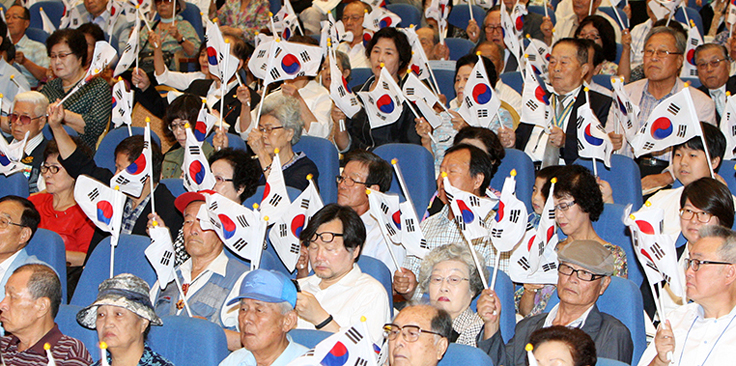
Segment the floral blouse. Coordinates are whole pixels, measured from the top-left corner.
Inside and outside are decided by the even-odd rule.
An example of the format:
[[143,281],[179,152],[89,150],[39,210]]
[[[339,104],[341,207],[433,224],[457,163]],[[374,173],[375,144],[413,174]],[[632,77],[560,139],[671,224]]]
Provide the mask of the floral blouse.
[[[183,19],[181,15],[176,15],[176,26],[183,37],[193,43],[195,52],[192,54],[186,54],[187,57],[195,57],[200,47],[201,41],[197,33],[191,24],[187,21]],[[163,52],[175,53],[176,52],[183,49],[182,47],[171,34],[167,33],[163,40],[162,49]],[[153,45],[148,40],[148,32],[144,30],[140,32],[140,44],[146,46],[140,51],[144,53],[149,52],[153,52]],[[161,33],[158,29],[154,28],[154,31]],[[174,65],[168,65],[170,68]]]
[[252,43],[257,31],[268,24],[269,20],[268,14],[269,12],[269,1],[265,0],[250,0],[244,9],[241,9],[241,2],[233,0],[227,1],[216,13],[218,19],[221,26],[229,26],[240,29],[244,32],[244,37],[246,42]]

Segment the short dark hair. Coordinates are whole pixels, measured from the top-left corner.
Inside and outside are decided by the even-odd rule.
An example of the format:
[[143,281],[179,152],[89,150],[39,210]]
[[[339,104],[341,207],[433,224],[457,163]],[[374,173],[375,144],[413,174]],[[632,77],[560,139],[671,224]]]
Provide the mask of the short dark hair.
[[77,28],[81,32],[86,35],[87,34],[91,35],[93,39],[97,42],[98,41],[105,41],[105,35],[104,31],[100,27],[100,26],[94,23],[89,22],[83,24]]
[[[86,144],[77,136],[70,136],[76,145],[78,151],[82,153],[86,157],[93,160],[94,153],[90,147]],[[43,161],[46,161],[47,158],[52,155],[59,155],[58,146],[55,139],[51,139],[53,140],[49,140],[43,153]]]
[[[144,135],[135,135],[126,138],[117,145],[114,152],[114,156],[116,157],[120,154],[124,154],[128,159],[129,163],[132,163],[139,157],[143,150],[144,144]],[[153,182],[158,183],[161,176],[163,156],[159,146],[152,138],[151,144],[152,150],[152,156]]]
[[590,40],[584,39],[579,39],[584,42],[588,45],[589,57],[590,55],[591,51],[593,55],[592,59],[593,63],[593,67],[596,67],[601,64],[606,60],[603,49],[600,45]]
[[30,228],[32,232],[31,237],[29,237],[29,242],[33,237],[33,236],[37,230],[40,222],[41,218],[39,213],[32,202],[25,198],[18,196],[11,195],[0,198],[0,203],[7,202],[5,201],[15,202],[21,205],[23,208],[21,215],[20,225],[24,227]]
[[[398,53],[399,59],[399,66],[398,70],[400,78],[403,77],[402,72],[404,72],[411,61],[412,55],[412,51],[411,46],[406,35],[402,32],[393,27],[387,27],[381,29],[375,33],[365,50],[366,57],[370,60],[370,53],[380,38],[387,38],[393,41]],[[363,35],[356,35],[356,37],[360,37]]]
[[184,93],[173,100],[166,109],[163,120],[165,128],[163,129],[166,137],[171,141],[176,141],[175,137],[173,133],[170,129],[171,123],[176,119],[180,119],[188,121],[192,130],[194,130],[196,122],[198,118],[199,112],[202,106],[202,101],[201,97],[188,93]]
[[254,49],[245,42],[241,35],[234,34],[230,33],[225,33],[224,36],[231,38],[231,46],[232,54],[240,60],[245,61],[252,55]]
[[588,63],[588,48],[586,43],[579,39],[573,38],[564,38],[559,40],[553,45],[552,49],[557,46],[563,44],[567,44],[572,46],[576,48],[576,58],[581,65]]
[[372,152],[361,150],[356,150],[346,154],[343,160],[346,166],[350,161],[355,161],[367,167],[368,169],[368,174],[366,181],[367,185],[378,185],[381,192],[387,192],[390,188],[393,177],[393,171],[391,165],[386,161]]
[[476,139],[481,141],[485,147],[486,152],[492,160],[492,175],[496,175],[495,174],[502,161],[505,156],[505,149],[498,138],[495,132],[487,128],[472,126],[465,126],[457,132],[453,141],[453,145],[458,145],[463,139]]
[[680,199],[680,207],[683,208],[688,198],[692,205],[699,209],[716,216],[719,220],[719,225],[729,228],[733,227],[734,217],[734,208],[733,197],[728,187],[713,178],[707,177],[703,177],[691,183],[683,189]]
[[334,220],[340,220],[343,227],[343,242],[345,249],[352,253],[357,247],[358,253],[354,261],[357,262],[365,242],[366,234],[364,223],[358,214],[351,208],[333,203],[325,206],[316,213],[310,220],[307,226],[300,234],[299,239],[305,247],[309,246],[312,238],[315,234],[320,226]]
[[[488,58],[484,56],[480,56],[483,62],[483,65],[488,76],[491,86],[495,88],[498,78],[498,74],[492,61]],[[473,67],[477,64],[478,60],[478,56],[474,54],[468,54],[458,59],[456,63],[455,72],[455,77],[457,77],[458,72],[460,68],[464,66],[469,65]]]
[[565,344],[569,350],[572,357],[574,366],[581,366],[594,365],[597,363],[597,359],[595,343],[589,335],[579,328],[569,328],[565,326],[552,326],[550,327],[542,328],[535,331],[531,334],[529,341],[535,349],[542,344],[547,342],[554,341],[560,342]]
[[723,45],[715,43],[706,43],[700,45],[695,49],[693,58],[697,60],[698,54],[701,52],[711,49],[719,49],[719,50],[726,61],[730,60],[729,53],[728,49]]
[[243,192],[239,196],[241,203],[254,194],[257,188],[259,178],[262,173],[259,165],[255,159],[249,154],[242,150],[231,148],[226,148],[216,152],[210,156],[209,161],[210,166],[215,162],[221,160],[227,161],[233,169],[232,183],[236,190],[244,188]]
[[583,19],[574,34],[575,38],[579,38],[581,32],[584,26],[591,24],[598,31],[602,44],[603,52],[606,60],[613,62],[615,61],[617,53],[617,48],[614,28],[608,20],[598,15],[590,15]]
[[431,330],[438,333],[449,340],[451,336],[453,330],[452,325],[452,318],[446,310],[432,306],[436,309],[436,314],[432,318],[430,322],[431,326]]
[[17,268],[12,274],[16,274],[25,271],[31,271],[32,273],[27,283],[27,287],[34,300],[43,297],[49,298],[51,305],[51,313],[53,319],[57,315],[62,298],[61,282],[56,272],[52,268],[45,264],[35,263],[23,265]]
[[[22,18],[24,20],[30,20],[30,13],[29,9],[19,4],[15,4],[11,6],[9,7],[11,8],[16,6],[19,7],[23,10]],[[9,11],[9,8],[8,9]]]
[[[724,156],[727,143],[725,137],[720,129],[708,123],[700,122],[704,137],[708,146],[708,152],[711,159],[718,157],[720,160],[718,165],[713,167],[714,172],[718,172]],[[674,152],[681,148],[686,147],[694,150],[705,151],[702,140],[700,136],[696,136],[684,143],[674,146],[672,150]]]
[[452,153],[464,150],[467,150],[470,154],[470,173],[472,177],[476,177],[479,174],[483,174],[484,178],[480,188],[481,197],[485,195],[485,188],[489,187],[489,185],[494,173],[494,164],[489,155],[479,148],[475,146],[463,143],[463,144],[454,145],[447,149],[445,153],[445,157]]
[[[561,166],[556,175],[557,181],[554,192],[554,197],[560,198],[566,195],[571,195],[583,212],[588,213],[592,222],[597,221],[604,209],[604,205],[600,188],[593,174],[585,167],[574,164],[573,165]],[[550,182],[549,180],[545,185],[544,191],[549,192]]]
[[[77,29],[66,28],[68,29],[61,29],[56,31],[49,36],[46,41],[47,55],[50,56],[52,48],[55,45],[63,42],[67,44],[74,55],[81,60],[81,65],[86,65],[87,61],[87,42],[83,33]],[[4,34],[2,29],[0,27],[0,34]]]

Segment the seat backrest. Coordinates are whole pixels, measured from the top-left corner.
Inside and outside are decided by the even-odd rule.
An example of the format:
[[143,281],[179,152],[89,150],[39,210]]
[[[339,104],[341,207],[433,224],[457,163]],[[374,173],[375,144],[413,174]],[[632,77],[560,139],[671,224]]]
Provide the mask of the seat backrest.
[[[237,134],[227,133],[228,141],[228,147],[239,150],[248,151],[245,141]],[[206,141],[213,145],[213,141],[215,133],[211,133],[206,139]]]
[[442,69],[436,69],[432,71],[436,79],[437,83],[440,89],[440,93],[446,96],[448,105],[449,105],[449,102],[456,98],[456,93],[454,87],[454,82],[455,74],[454,70]]
[[0,198],[7,196],[13,195],[18,196],[25,198],[29,197],[29,184],[28,180],[22,172],[17,172],[7,176],[0,174]]
[[594,75],[592,79],[592,81],[610,90],[612,90],[611,75]]
[[602,358],[598,357],[597,360],[596,366],[624,366],[629,365],[621,361],[606,358]]
[[522,151],[508,148],[505,151],[505,156],[500,165],[497,171],[491,180],[490,186],[500,192],[506,179],[510,174],[511,170],[516,170],[516,197],[525,203],[528,212],[532,212],[533,208],[531,204],[531,195],[535,180],[535,174],[534,165],[529,156]]
[[366,255],[361,255],[358,261],[358,265],[363,273],[366,273],[381,283],[385,289],[387,293],[389,301],[389,307],[391,316],[393,317],[393,300],[392,281],[391,272],[384,263],[376,259]]
[[[611,157],[611,169],[607,168],[601,159],[596,161],[596,165],[598,176],[609,183],[612,188],[614,203],[623,205],[632,204],[632,212],[638,210],[642,204],[642,192],[640,174],[639,168],[636,162],[631,158],[623,155],[613,154]],[[593,164],[591,159],[579,158],[573,163],[586,167],[593,173]]]
[[[450,24],[463,30],[467,28],[470,18],[470,13],[466,3],[461,6],[454,6],[451,10],[448,16],[448,21]],[[477,5],[471,5],[473,17],[478,24],[483,24],[486,15],[486,11],[481,7]]]
[[201,11],[198,6],[190,2],[186,2],[186,7],[180,14],[184,20],[187,20],[192,26],[197,33],[200,41],[204,42],[204,29],[202,21]]
[[166,178],[168,179],[163,179],[159,182],[167,187],[167,189],[171,192],[174,197],[177,197],[182,194],[186,192],[186,188],[183,185],[183,180],[180,178]]
[[470,53],[474,46],[474,43],[466,39],[458,38],[446,38],[445,41],[446,46],[450,49],[450,60],[457,60],[462,57]]
[[545,16],[549,16],[553,24],[556,24],[556,19],[555,12],[552,10],[548,10],[545,12],[544,6],[536,5],[530,5],[528,6],[527,7],[528,11],[539,15]]
[[[96,298],[99,284],[110,276],[110,237],[106,237],[98,244],[90,256],[80,278],[70,304],[84,306],[91,304]],[[157,278],[155,272],[145,256],[144,251],[150,244],[150,237],[124,234],[120,236],[119,242],[115,250],[115,259],[114,274],[129,273],[136,275],[152,286]]]
[[222,328],[207,320],[185,316],[166,316],[162,318],[164,326],[152,326],[148,339],[149,347],[176,365],[217,365],[229,355],[226,336]]
[[368,68],[352,68],[351,71],[350,79],[348,83],[348,88],[352,90],[354,87],[362,85],[367,81],[369,77],[373,75],[372,69]]
[[94,330],[88,329],[82,326],[77,322],[76,317],[77,313],[82,310],[81,306],[61,304],[57,315],[55,321],[58,325],[60,331],[65,335],[77,339],[83,343],[89,352],[93,360],[97,362],[100,358],[100,354],[98,346],[98,339],[97,332]]
[[628,279],[635,283],[638,287],[644,280],[643,270],[636,256],[631,239],[630,232],[623,222],[623,218],[625,206],[617,204],[604,204],[604,210],[599,219],[593,223],[593,227],[597,234],[604,240],[620,247],[625,251],[627,259],[628,275]]
[[476,347],[454,343],[450,343],[446,352],[438,364],[438,366],[478,365],[494,365],[491,359],[487,354]]
[[[628,28],[629,24],[628,18],[622,9],[607,6],[597,8],[602,12],[609,16],[614,22],[613,26],[617,26],[619,29]],[[623,26],[619,21],[620,18],[624,23]],[[618,11],[618,17],[614,12],[614,11]]]
[[[390,163],[393,159],[397,159],[400,168],[408,189],[418,218],[422,216],[430,200],[436,189],[434,170],[434,159],[427,149],[419,145],[411,144],[385,144],[374,149],[374,153],[383,159]],[[394,175],[389,192],[398,194],[399,196],[404,197],[395,174]]]
[[65,245],[62,238],[55,232],[46,229],[38,228],[33,237],[25,248],[29,255],[34,255],[40,260],[50,265],[56,271],[61,283],[62,291],[62,302],[66,304],[67,294],[67,278],[66,255]]
[[35,28],[27,28],[25,33],[28,37],[30,39],[37,42],[44,44],[46,43],[46,40],[49,36],[50,35],[41,29]]
[[64,12],[64,4],[60,1],[39,1],[29,7],[30,17],[30,27],[32,28],[43,29],[43,24],[39,9],[42,8],[52,22],[56,29],[59,29],[61,19]]
[[[504,271],[499,271],[497,277],[495,288],[496,293],[500,300],[502,309],[500,328],[502,336],[505,341],[509,341],[514,336],[515,332],[516,319],[515,316],[515,302],[514,297],[515,291],[513,283],[508,275]],[[471,303],[470,307],[473,311],[477,311],[477,296]],[[489,266],[487,269],[489,273],[488,284],[490,285],[493,272],[493,268]],[[506,309],[510,309],[510,311],[506,311]]]
[[[116,172],[115,163],[115,149],[121,141],[130,136],[126,127],[122,126],[122,127],[110,130],[105,136],[100,143],[94,157],[94,161],[98,167],[106,168],[112,172]],[[132,135],[143,135],[145,129],[142,127],[131,127]],[[160,147],[161,145],[159,137],[151,130],[151,137]]]
[[[679,22],[689,26],[688,19],[692,21],[698,29],[701,35],[706,33],[704,31],[702,18],[700,14],[696,9],[689,7],[678,7],[675,12],[674,18]],[[687,11],[686,17],[683,10]],[[685,29],[687,30],[687,26]]]
[[520,71],[513,72],[505,72],[500,75],[500,77],[504,84],[505,84],[513,89],[517,92],[521,94],[523,87],[523,77]]
[[401,18],[401,22],[397,25],[394,26],[398,27],[409,28],[410,25],[420,26],[421,14],[418,8],[410,4],[396,3],[398,4],[387,4],[386,9],[396,14]]
[[616,46],[616,57],[614,61],[617,65],[620,61],[620,59],[622,55],[623,50],[623,46],[621,44],[617,43]]
[[[50,140],[54,139],[53,131],[50,128],[48,124],[45,124],[42,130],[43,135],[46,140]],[[78,133],[70,127],[65,125],[63,125],[63,127],[68,134],[73,137],[79,136],[78,135]]]
[[[604,294],[599,297],[596,303],[600,311],[608,314],[614,317],[623,323],[630,331],[634,347],[632,360],[632,364],[637,364],[646,347],[646,334],[644,320],[643,300],[638,286],[628,279],[617,277],[611,277],[611,282]],[[551,310],[553,306],[559,303],[559,299],[556,290],[550,298],[545,311],[547,312]]]
[[736,164],[736,160],[722,160],[720,164],[719,172],[721,172],[721,176],[727,184],[729,189],[732,193],[736,191],[736,174],[734,174],[734,167]]
[[339,173],[339,154],[333,143],[326,139],[312,136],[302,136],[298,143],[293,146],[293,150],[296,152],[302,151],[316,164],[319,172],[318,182],[320,194],[325,204],[337,202],[337,186],[335,178]]
[[699,78],[697,77],[683,77],[681,78],[683,82],[688,82],[690,86],[690,87],[697,88],[701,86],[702,84]]
[[333,333],[325,331],[310,329],[292,329],[289,333],[293,341],[310,349],[314,348],[317,344],[333,334]]

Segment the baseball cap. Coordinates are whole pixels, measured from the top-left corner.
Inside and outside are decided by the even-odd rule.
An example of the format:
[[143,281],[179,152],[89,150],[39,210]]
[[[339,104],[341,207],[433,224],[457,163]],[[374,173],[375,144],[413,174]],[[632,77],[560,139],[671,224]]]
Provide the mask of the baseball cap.
[[293,308],[296,305],[297,293],[296,287],[287,276],[280,272],[276,271],[262,269],[258,269],[248,273],[243,280],[237,297],[228,302],[228,306],[232,305],[238,302],[242,299],[250,299],[274,303],[288,302]]

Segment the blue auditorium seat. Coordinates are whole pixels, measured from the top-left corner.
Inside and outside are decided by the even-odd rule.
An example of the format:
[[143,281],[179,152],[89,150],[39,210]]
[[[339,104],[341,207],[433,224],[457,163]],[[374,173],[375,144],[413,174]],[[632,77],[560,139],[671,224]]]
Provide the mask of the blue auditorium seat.
[[[116,172],[115,163],[115,158],[114,153],[115,149],[119,143],[129,136],[127,127],[123,126],[119,128],[110,130],[100,143],[93,159],[98,167],[106,168],[112,172]],[[142,127],[131,127],[133,135],[143,135],[145,129]],[[161,145],[159,137],[151,130],[151,137],[160,147]]]
[[[53,133],[48,124],[45,124],[42,130],[43,135],[46,140],[52,140],[54,137]],[[68,134],[73,137],[79,136],[78,135],[78,133],[70,127],[65,125],[63,125],[63,127]]]
[[505,151],[506,155],[502,161],[497,171],[491,180],[490,186],[500,192],[506,179],[510,174],[511,170],[515,169],[517,173],[516,178],[516,197],[525,203],[528,212],[532,212],[533,208],[531,205],[531,195],[535,180],[535,172],[533,163],[527,154],[519,150],[506,148]]
[[66,254],[65,245],[62,238],[55,232],[46,229],[38,228],[33,237],[25,248],[29,255],[34,255],[40,260],[50,265],[57,273],[60,279],[62,290],[62,303],[66,303],[67,299],[67,277]]
[[28,180],[22,172],[17,172],[7,176],[3,175],[5,174],[0,174],[0,198],[7,196],[12,195],[18,196],[26,198],[29,196],[29,187]]
[[352,68],[351,71],[350,79],[348,82],[348,88],[352,90],[357,86],[361,86],[367,81],[369,77],[373,76],[373,71],[369,68]]
[[454,343],[450,343],[448,348],[444,356],[437,365],[440,366],[476,365],[492,366],[493,364],[491,358],[486,353],[475,347]]
[[[451,10],[448,16],[448,23],[454,26],[464,30],[466,29],[469,23],[470,17],[470,12],[466,3],[461,5],[454,6]],[[486,11],[481,7],[477,5],[472,5],[473,17],[477,24],[482,27],[484,19],[486,15]]]
[[[228,141],[228,147],[239,150],[248,151],[245,141],[237,134],[227,133]],[[205,140],[212,145],[215,133],[211,133]]]
[[50,35],[41,29],[35,28],[27,28],[25,33],[28,37],[30,39],[37,42],[44,44],[46,43],[46,40],[49,36]]
[[462,57],[470,53],[475,45],[474,43],[466,39],[460,38],[446,38],[445,43],[450,51],[450,60],[457,60]]
[[148,339],[148,343],[152,349],[176,365],[217,365],[229,355],[225,333],[221,327],[207,320],[185,316],[166,316],[162,318],[163,326],[152,326]]
[[[427,149],[419,145],[413,144],[385,144],[374,149],[374,153],[390,163],[392,159],[396,158],[409,190],[410,195],[418,217],[422,216],[433,195],[436,190],[436,184],[434,172],[434,159]],[[403,197],[397,178],[394,176],[389,192],[396,193]]]
[[505,84],[513,89],[517,92],[521,94],[523,87],[523,77],[521,72],[516,71],[514,72],[505,72],[500,75],[500,78],[503,82]]
[[395,4],[387,4],[386,9],[396,14],[401,18],[401,22],[396,26],[398,27],[407,28],[411,25],[420,26],[421,14],[418,8],[410,4],[399,3]]
[[30,6],[29,10],[30,14],[30,28],[43,29],[43,24],[39,9],[42,8],[52,22],[56,29],[59,29],[60,24],[64,11],[64,4],[60,1],[39,1]]
[[305,136],[303,135],[297,143],[292,147],[295,152],[304,152],[317,166],[319,172],[319,176],[317,182],[322,199],[325,204],[337,202],[337,187],[335,178],[339,173],[339,155],[337,150],[333,143],[326,139],[312,136]]
[[[601,179],[607,181],[612,188],[614,203],[623,205],[632,204],[632,212],[638,210],[642,204],[642,192],[640,174],[638,165],[632,158],[616,154],[611,155],[611,169],[607,168],[602,160],[596,160],[596,164],[598,175]],[[586,167],[593,173],[592,159],[580,158],[573,163]]]

